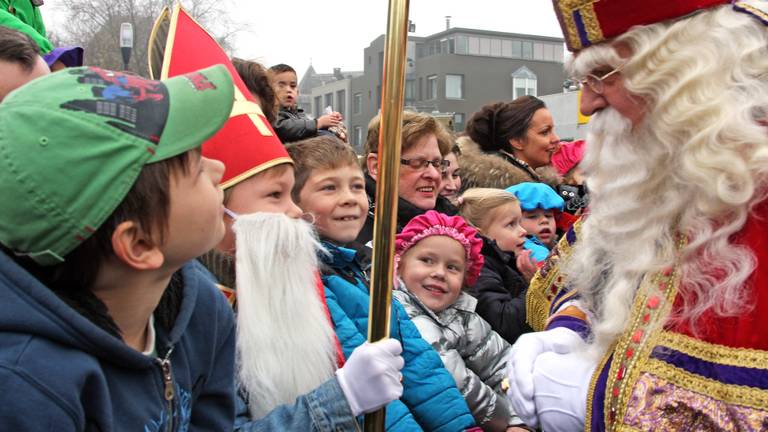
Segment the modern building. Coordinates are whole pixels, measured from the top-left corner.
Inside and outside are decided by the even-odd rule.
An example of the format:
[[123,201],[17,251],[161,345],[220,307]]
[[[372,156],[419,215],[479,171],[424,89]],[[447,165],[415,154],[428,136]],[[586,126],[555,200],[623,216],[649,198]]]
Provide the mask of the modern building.
[[343,71],[339,68],[334,68],[333,73],[325,73],[321,74],[316,72],[311,64],[303,75],[299,83],[299,93],[297,105],[307,113],[315,117],[322,114],[325,107],[330,106],[336,111],[341,112],[345,119],[349,116],[346,107],[350,107],[349,94],[349,86],[352,78],[363,75],[363,71]]
[[[513,99],[526,94],[539,95],[562,93],[565,74],[563,70],[564,40],[559,38],[461,28],[450,28],[444,31],[425,37],[410,37],[407,46],[405,101],[406,108],[424,112],[454,113],[454,129],[462,132],[470,115],[488,102]],[[344,106],[350,113],[345,115],[345,122],[349,130],[351,144],[360,150],[366,136],[367,124],[379,111],[380,105],[385,37],[381,34],[364,51],[364,72],[360,75],[311,87],[311,106],[307,111],[314,115],[321,114],[328,101],[335,101],[340,91],[348,99]]]

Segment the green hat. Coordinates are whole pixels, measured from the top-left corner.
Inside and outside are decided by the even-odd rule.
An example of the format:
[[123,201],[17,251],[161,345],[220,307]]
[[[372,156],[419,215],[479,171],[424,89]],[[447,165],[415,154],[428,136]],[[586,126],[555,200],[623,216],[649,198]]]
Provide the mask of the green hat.
[[29,256],[41,265],[57,264],[102,225],[123,200],[145,165],[164,160],[198,147],[221,128],[229,117],[234,99],[234,85],[226,67],[218,65],[163,81],[154,81],[131,75],[92,67],[70,68],[35,80],[11,93],[0,106],[0,243],[20,255]]

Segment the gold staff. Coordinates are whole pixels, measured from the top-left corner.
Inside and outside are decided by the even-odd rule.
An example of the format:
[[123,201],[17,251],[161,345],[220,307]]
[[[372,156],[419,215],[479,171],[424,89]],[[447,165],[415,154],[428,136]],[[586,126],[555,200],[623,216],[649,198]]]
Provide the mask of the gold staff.
[[[382,89],[381,121],[378,148],[378,166],[376,188],[376,200],[373,237],[373,251],[368,341],[375,342],[389,337],[393,273],[394,238],[396,231],[398,200],[398,186],[401,146],[402,117],[404,102],[404,82],[407,41],[409,0],[390,0],[384,57],[384,71]],[[365,416],[364,431],[369,432],[383,432],[385,425],[385,408]]]

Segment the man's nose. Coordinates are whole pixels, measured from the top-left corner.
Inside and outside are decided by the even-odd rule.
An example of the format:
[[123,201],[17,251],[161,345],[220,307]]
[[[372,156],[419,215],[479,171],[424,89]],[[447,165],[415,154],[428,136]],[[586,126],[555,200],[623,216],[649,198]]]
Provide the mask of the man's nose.
[[582,90],[580,104],[581,115],[590,116],[608,106],[606,99],[601,95],[595,92],[587,85],[585,85]]

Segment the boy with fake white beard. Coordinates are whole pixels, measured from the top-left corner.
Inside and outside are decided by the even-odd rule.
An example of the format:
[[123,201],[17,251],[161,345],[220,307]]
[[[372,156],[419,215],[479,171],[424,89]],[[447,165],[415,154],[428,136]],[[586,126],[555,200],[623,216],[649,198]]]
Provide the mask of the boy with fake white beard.
[[230,163],[223,176],[226,234],[216,249],[201,257],[201,261],[219,280],[230,286],[221,288],[237,310],[237,378],[242,402],[238,410],[236,429],[242,431],[283,430],[295,431],[318,430],[324,431],[353,430],[357,427],[355,417],[374,410],[399,397],[402,392],[399,369],[403,366],[400,344],[395,340],[363,345],[349,356],[345,364],[328,314],[322,289],[317,276],[317,254],[320,246],[309,223],[299,219],[303,212],[293,203],[290,193],[294,183],[294,167],[279,140],[255,135],[255,131],[242,139],[216,143],[219,148],[203,147],[203,153],[210,152]]
[[345,365],[326,309],[321,285],[317,284],[316,241],[310,224],[297,219],[302,213],[289,197],[294,180],[293,165],[282,144],[267,122],[261,109],[225,53],[208,32],[191,19],[181,7],[173,12],[161,73],[178,74],[196,65],[225,64],[235,86],[235,104],[228,121],[202,148],[202,154],[220,160],[226,165],[220,184],[224,192],[224,212],[216,216],[225,222],[225,234],[218,246],[199,260],[227,286],[220,289],[237,309],[236,377],[239,384],[236,429],[244,431],[330,431],[359,429],[355,416],[377,409],[402,395],[399,371],[403,364],[400,344],[394,339],[363,345],[351,355]]
[[[367,265],[358,253],[346,246],[355,240],[366,221],[368,203],[363,173],[353,149],[334,137],[322,136],[290,144],[286,148],[296,164],[297,178],[292,193],[294,199],[304,211],[311,215],[325,251],[318,256],[322,262],[323,281],[328,305],[338,337],[346,355],[365,343],[370,299],[369,281],[363,270]],[[474,421],[465,401],[435,350],[424,340],[400,303],[393,299],[391,336],[402,342],[405,363],[403,370],[403,397],[387,405],[386,431],[459,431],[473,426]]]

